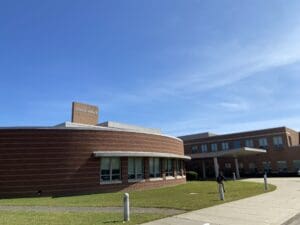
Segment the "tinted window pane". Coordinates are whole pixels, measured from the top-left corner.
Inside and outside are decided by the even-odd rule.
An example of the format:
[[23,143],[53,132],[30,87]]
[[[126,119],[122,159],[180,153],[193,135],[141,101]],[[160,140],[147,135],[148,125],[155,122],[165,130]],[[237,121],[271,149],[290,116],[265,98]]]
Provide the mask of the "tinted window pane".
[[101,158],[101,170],[110,170],[110,158]]

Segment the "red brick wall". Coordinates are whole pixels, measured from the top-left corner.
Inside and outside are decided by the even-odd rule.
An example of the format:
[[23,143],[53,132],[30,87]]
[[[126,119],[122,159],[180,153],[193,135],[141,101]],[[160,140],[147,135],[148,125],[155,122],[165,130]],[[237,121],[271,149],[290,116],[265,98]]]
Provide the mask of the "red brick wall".
[[87,193],[107,191],[121,190],[129,188],[137,188],[152,187],[156,185],[170,184],[184,182],[184,179],[173,181],[162,181],[157,183],[149,182],[134,184],[128,184],[126,179],[127,173],[127,163],[122,159],[123,177],[125,182],[121,185],[100,185],[100,179],[99,175],[100,167],[100,159],[92,156],[93,151],[112,151],[116,150],[121,151],[147,151],[173,153],[183,155],[183,145],[181,141],[175,139],[157,135],[128,132],[102,131],[59,129],[0,129],[0,196],[29,196],[36,195],[38,190],[42,190],[43,195],[54,195],[78,193]]
[[[232,134],[228,134],[215,136],[193,140],[185,141],[184,145],[186,154],[196,157],[201,155],[201,151],[200,147],[202,143],[208,145],[208,152],[211,151],[210,146],[211,143],[218,143],[218,151],[222,151],[221,142],[229,142],[231,148],[233,148],[232,143],[236,140],[241,140],[241,146],[244,147],[245,139],[252,139],[254,142],[254,147],[259,149],[259,143],[258,139],[262,137],[266,137],[268,142],[268,149],[266,154],[259,154],[251,156],[240,157],[238,158],[239,162],[244,164],[244,170],[246,173],[250,173],[249,163],[255,163],[257,167],[259,173],[263,173],[264,171],[262,163],[264,161],[270,161],[271,163],[273,173],[278,173],[277,161],[287,161],[288,172],[293,173],[295,172],[293,166],[293,160],[300,160],[299,133],[295,131],[284,127],[275,128],[255,131],[244,132]],[[189,170],[194,170],[202,174],[202,167],[201,160],[197,159],[194,159],[189,162],[187,166]],[[231,163],[231,168],[232,172],[235,172],[235,167],[234,163],[233,158],[224,158],[220,157],[218,158],[220,170],[225,170],[224,165],[226,163]],[[282,136],[283,140],[283,147],[278,149],[274,146],[273,141],[273,136]],[[214,170],[212,159],[205,159],[206,163],[210,168],[210,170]],[[192,154],[192,146],[194,145],[200,146],[197,151],[199,153]],[[291,137],[292,143],[295,146],[290,146],[289,141],[289,136]]]

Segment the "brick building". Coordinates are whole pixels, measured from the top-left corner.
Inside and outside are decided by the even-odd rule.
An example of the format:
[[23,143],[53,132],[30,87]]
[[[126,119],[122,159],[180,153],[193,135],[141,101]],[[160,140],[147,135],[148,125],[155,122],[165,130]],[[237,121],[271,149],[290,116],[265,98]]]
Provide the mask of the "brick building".
[[184,155],[183,143],[181,139],[161,134],[159,130],[134,126],[113,122],[98,123],[98,107],[77,103],[73,103],[72,116],[72,122],[67,122],[51,127],[18,127],[0,128],[0,197],[33,196],[38,195],[47,196],[102,192],[122,190],[160,187],[166,185],[174,185],[186,182],[185,175],[184,160],[191,158]]
[[184,136],[180,137],[184,142],[185,154],[191,156],[192,160],[187,163],[187,170],[197,171],[203,178],[217,176],[219,171],[223,171],[226,176],[232,176],[233,172],[238,176],[259,176],[266,172],[271,175],[277,175],[281,176],[291,175],[295,175],[300,168],[300,153],[299,132],[293,130],[285,127],[275,128],[228,134],[218,135],[210,133],[203,133]]

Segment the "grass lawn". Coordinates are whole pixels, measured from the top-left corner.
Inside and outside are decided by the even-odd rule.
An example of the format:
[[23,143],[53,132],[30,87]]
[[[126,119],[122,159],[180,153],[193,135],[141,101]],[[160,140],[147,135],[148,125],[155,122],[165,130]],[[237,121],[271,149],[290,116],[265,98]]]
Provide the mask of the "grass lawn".
[[[157,189],[141,191],[135,191],[129,192],[130,196],[131,206],[136,207],[150,207],[171,208],[187,210],[193,210],[224,203],[218,199],[217,184],[213,181],[202,181],[200,182],[188,182],[185,184],[172,187],[168,187]],[[118,192],[114,193],[110,193],[86,195],[66,197],[41,197],[27,198],[5,199],[0,199],[0,205],[25,205],[29,206],[33,205],[54,206],[98,206],[102,207],[109,206],[122,206],[123,192]],[[227,181],[225,184],[226,191],[225,196],[225,202],[232,201],[264,193],[264,187],[262,183],[234,181]],[[275,190],[275,186],[270,185],[269,191]]]
[[[100,225],[104,224],[109,225],[118,225],[123,224],[122,214],[118,213],[89,213],[85,212],[77,213],[47,213],[23,212],[8,212],[0,211],[0,224],[3,225]],[[152,214],[132,214],[130,223],[129,221],[126,225],[140,224],[141,223],[150,221],[164,217],[162,215]]]

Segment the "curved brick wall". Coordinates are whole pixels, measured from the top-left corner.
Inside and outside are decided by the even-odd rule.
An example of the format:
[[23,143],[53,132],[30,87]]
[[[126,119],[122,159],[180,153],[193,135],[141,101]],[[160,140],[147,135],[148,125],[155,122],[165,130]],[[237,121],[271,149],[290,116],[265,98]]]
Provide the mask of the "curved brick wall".
[[[38,190],[42,190],[42,195],[58,195],[99,192],[138,188],[145,188],[182,183],[186,180],[180,179],[157,181],[129,184],[126,181],[121,184],[107,185],[100,185],[99,171],[100,169],[100,159],[92,156],[93,151],[148,151],[170,153],[184,155],[183,144],[181,141],[171,138],[157,135],[115,131],[76,130],[66,129],[0,129],[0,197],[30,196],[36,195]],[[122,167],[126,166],[127,158],[122,158],[121,163]]]

